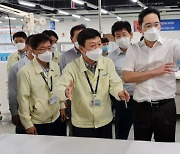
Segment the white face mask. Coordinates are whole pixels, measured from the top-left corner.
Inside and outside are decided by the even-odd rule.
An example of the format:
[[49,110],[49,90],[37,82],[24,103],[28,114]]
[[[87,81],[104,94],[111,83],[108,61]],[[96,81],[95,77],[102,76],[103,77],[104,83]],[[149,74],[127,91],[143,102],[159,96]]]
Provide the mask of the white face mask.
[[78,49],[79,49],[79,45],[77,41],[74,43],[74,46]]
[[131,41],[129,37],[123,37],[121,38],[116,40],[117,45],[121,48],[125,49],[129,49],[127,48],[131,45]]
[[57,50],[57,44],[56,43],[52,45],[52,49],[51,50],[52,52],[56,52]]
[[15,46],[17,49],[18,50],[23,50],[25,47],[25,43],[16,43]]
[[144,33],[144,38],[148,40],[148,41],[152,41],[153,42],[157,40],[158,40],[159,36],[160,36],[160,32],[157,28],[153,27],[152,28],[148,30],[145,32]]
[[52,58],[52,52],[51,51],[47,51],[41,54],[38,54],[37,59],[38,57],[41,61],[46,62],[50,62]]
[[90,59],[94,61],[97,61],[101,58],[102,54],[102,49],[100,48],[96,48],[95,50],[87,51],[86,56]]

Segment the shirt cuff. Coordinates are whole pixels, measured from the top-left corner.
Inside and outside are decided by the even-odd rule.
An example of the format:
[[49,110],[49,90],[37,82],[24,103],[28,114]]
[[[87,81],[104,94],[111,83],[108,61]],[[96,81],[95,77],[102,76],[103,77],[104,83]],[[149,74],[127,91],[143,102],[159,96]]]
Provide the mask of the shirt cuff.
[[28,118],[20,114],[20,111],[19,114],[21,122],[25,129],[26,129],[30,128],[34,126],[31,120],[28,120]]
[[121,100],[118,94],[119,94],[119,92],[117,93],[113,96],[117,99],[116,100],[120,101]]
[[60,102],[60,109],[65,109],[66,107],[64,102]]
[[21,122],[25,129],[26,129],[30,128],[34,126],[32,122],[24,122],[26,123],[22,122],[22,119]]

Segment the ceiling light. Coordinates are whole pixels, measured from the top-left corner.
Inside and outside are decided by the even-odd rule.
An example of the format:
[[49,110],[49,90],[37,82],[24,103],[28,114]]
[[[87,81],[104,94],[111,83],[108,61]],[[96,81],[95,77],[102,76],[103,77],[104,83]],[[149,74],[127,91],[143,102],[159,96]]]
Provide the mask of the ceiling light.
[[36,4],[26,1],[19,1],[18,0],[19,4],[31,7],[35,7],[36,5]]
[[103,9],[101,9],[101,13],[105,14],[109,14],[107,13],[109,12]]
[[78,15],[72,14],[72,16],[76,18],[80,18],[80,16]]
[[122,20],[122,18],[118,16],[117,17],[118,20]]
[[54,18],[52,18],[50,19],[56,22],[59,22],[59,20]]
[[85,17],[84,16],[84,20],[89,21],[90,21],[90,19]]
[[85,5],[83,4],[85,3],[79,0],[72,0],[73,2],[81,5]]
[[47,6],[43,5],[39,5],[44,9],[53,11],[54,9],[54,8]]
[[1,24],[3,22],[1,21],[0,21]]
[[60,14],[69,15],[69,13],[61,10],[58,10],[58,11]]
[[17,20],[15,19],[17,18],[11,17],[5,17],[5,19]]
[[132,0],[132,2],[136,3],[138,0]]
[[144,5],[143,9],[147,9],[149,7],[145,6]]

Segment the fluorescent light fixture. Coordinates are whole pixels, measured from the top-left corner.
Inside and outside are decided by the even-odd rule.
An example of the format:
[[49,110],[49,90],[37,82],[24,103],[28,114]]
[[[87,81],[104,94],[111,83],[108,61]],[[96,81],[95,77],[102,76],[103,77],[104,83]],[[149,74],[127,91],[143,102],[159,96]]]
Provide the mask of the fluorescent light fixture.
[[31,2],[25,1],[23,1],[19,0],[19,2],[18,0],[19,4],[31,7],[35,7],[36,5],[36,4]]
[[52,18],[50,19],[56,22],[59,22],[59,20],[54,18]]
[[122,18],[118,16],[117,17],[118,20],[122,20]]
[[149,7],[145,6],[142,8],[145,9]]
[[15,19],[17,18],[11,17],[5,17],[5,19],[17,20]]
[[54,8],[47,6],[43,5],[39,5],[44,9],[53,11],[54,9]]
[[107,13],[109,12],[103,9],[101,9],[101,13],[105,14],[109,14]]
[[61,10],[58,10],[58,11],[60,14],[69,15],[69,13]]
[[89,21],[90,21],[90,19],[85,17],[84,16],[84,20]]
[[132,2],[136,3],[138,0],[132,0]]
[[81,5],[85,5],[83,4],[85,3],[79,0],[72,0],[73,2]]
[[72,16],[76,18],[80,18],[80,16],[78,15],[72,14]]
[[3,22],[1,21],[0,21],[1,24]]

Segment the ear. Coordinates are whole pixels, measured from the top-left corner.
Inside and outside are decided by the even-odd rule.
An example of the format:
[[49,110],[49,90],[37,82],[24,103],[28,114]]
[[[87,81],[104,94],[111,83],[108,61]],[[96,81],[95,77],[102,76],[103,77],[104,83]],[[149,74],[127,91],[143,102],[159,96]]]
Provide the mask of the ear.
[[131,32],[131,36],[130,39],[134,38],[133,37],[133,32]]
[[138,29],[141,34],[142,32],[142,28],[139,24],[138,26]]
[[71,42],[73,43],[72,37],[70,37]]
[[32,54],[33,53],[33,49],[29,46],[29,50]]
[[114,38],[114,42],[116,42],[115,37],[112,38]]
[[160,21],[160,30],[161,32],[162,23]]
[[25,45],[26,50],[29,46],[30,45],[25,44]]
[[33,49],[32,48],[32,53],[37,56],[39,54]]
[[83,55],[85,52],[85,51],[83,47],[84,46],[79,45],[79,50]]

